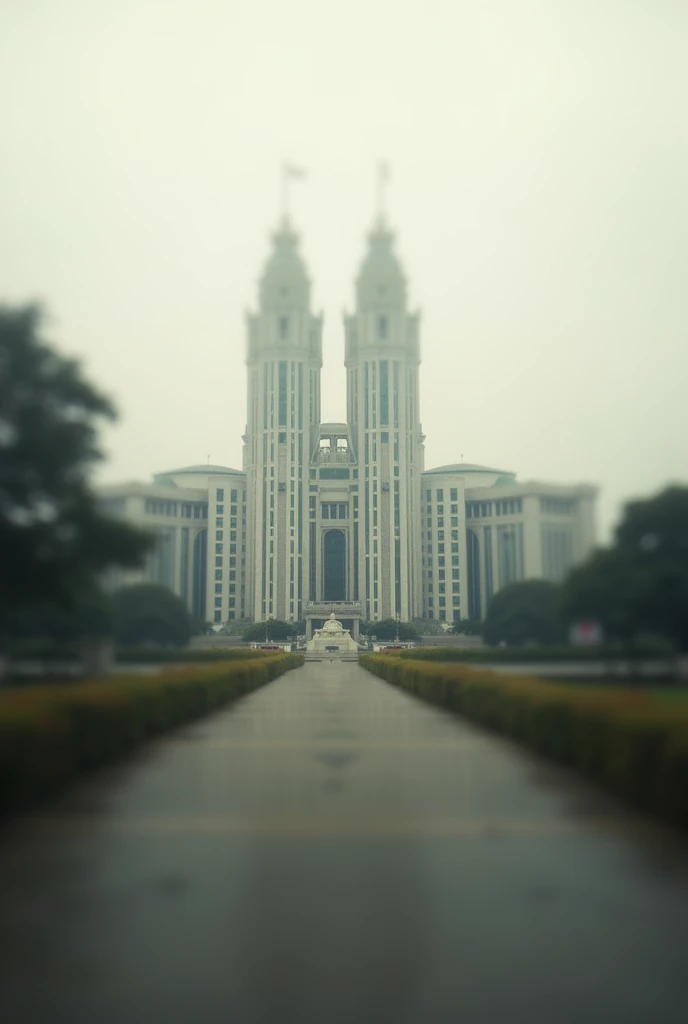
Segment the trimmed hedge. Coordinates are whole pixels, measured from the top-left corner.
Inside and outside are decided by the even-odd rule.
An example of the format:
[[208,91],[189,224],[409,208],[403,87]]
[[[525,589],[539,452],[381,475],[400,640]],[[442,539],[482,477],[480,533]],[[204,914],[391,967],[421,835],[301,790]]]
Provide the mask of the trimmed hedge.
[[683,828],[688,828],[688,705],[665,701],[647,692],[612,686],[600,692],[523,676],[503,676],[486,670],[386,655],[361,655],[360,664],[373,674],[421,698],[523,742],[547,756],[579,770],[638,807]]
[[[266,653],[239,645],[211,647],[167,647],[153,646],[115,647],[115,662],[122,664],[157,664],[174,663],[187,664],[238,659],[243,660],[262,656]],[[59,662],[79,661],[80,647],[75,643],[62,644],[46,640],[20,640],[10,644],[7,652],[11,658],[18,661]]]
[[544,663],[560,661],[593,662],[612,660],[626,661],[669,658],[675,655],[675,649],[669,644],[659,641],[640,643],[631,648],[610,644],[597,646],[581,647],[562,645],[552,646],[492,647],[466,647],[458,646],[414,648],[403,652],[399,656],[416,660],[476,663]]
[[197,670],[172,668],[154,676],[122,676],[98,682],[33,687],[0,692],[0,816],[18,811],[60,790],[80,774],[124,755],[146,739],[203,715],[303,664],[303,656],[295,654],[263,655]]

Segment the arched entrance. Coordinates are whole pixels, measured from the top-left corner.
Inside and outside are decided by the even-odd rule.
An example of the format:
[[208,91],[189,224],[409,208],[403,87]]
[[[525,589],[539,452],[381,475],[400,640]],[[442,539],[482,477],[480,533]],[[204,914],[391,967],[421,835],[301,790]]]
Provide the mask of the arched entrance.
[[342,601],[346,599],[346,540],[344,531],[335,529],[324,532],[324,555],[323,562],[324,568],[323,591],[325,601]]

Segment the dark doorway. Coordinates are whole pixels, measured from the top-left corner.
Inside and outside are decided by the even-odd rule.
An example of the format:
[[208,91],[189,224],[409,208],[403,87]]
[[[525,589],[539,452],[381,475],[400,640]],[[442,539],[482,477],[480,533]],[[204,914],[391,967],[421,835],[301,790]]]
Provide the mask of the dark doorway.
[[324,601],[338,601],[346,599],[346,540],[344,532],[340,530],[328,530],[324,536]]

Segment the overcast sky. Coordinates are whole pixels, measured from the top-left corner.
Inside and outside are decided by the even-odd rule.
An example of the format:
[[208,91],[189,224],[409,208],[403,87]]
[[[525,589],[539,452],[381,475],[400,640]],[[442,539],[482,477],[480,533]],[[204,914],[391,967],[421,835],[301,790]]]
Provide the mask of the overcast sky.
[[678,0],[351,0],[9,0],[0,8],[0,108],[3,150],[0,166],[0,300],[42,299],[52,316],[48,335],[64,352],[80,356],[90,377],[116,399],[122,418],[105,436],[109,457],[101,481],[145,480],[155,471],[208,460],[240,468],[245,414],[245,309],[255,306],[257,281],[279,213],[279,171],[285,158],[308,169],[308,180],[294,185],[292,209],[313,284],[314,309],[324,311],[323,419],[345,419],[342,310],[352,306],[354,279],[374,212],[375,168],[380,158],[392,165],[388,207],[410,284],[411,305],[422,310],[421,408],[427,468],[462,459],[518,472],[519,479],[600,485],[599,533],[604,540],[624,500],[688,478],[688,3]]

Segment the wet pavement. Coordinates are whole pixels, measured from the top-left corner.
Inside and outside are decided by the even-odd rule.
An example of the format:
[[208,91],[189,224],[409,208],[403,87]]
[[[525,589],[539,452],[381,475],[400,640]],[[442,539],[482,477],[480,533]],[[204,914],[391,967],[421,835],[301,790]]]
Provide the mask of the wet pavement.
[[58,801],[5,827],[0,836],[0,1019],[5,1024],[141,1024],[297,1022],[301,1024],[434,1024],[438,1022],[555,1024],[688,1021],[688,841],[632,813],[567,772],[396,690],[350,663],[325,662],[305,665],[224,711],[149,745],[131,760],[93,776]]

